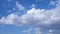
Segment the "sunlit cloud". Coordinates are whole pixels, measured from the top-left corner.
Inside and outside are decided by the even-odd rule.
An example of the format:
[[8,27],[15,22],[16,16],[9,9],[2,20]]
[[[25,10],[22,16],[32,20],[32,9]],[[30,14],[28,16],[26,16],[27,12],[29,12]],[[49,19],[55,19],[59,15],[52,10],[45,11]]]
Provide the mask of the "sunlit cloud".
[[[36,9],[36,8],[32,8],[33,9],[27,10],[27,13],[21,16],[19,16],[18,14],[14,14],[13,13],[9,15],[5,18],[0,19],[2,20],[2,23],[3,23],[3,20],[4,22],[12,23],[15,24],[16,23],[18,24],[20,23],[20,24],[22,23],[22,24],[29,24],[29,25],[36,24],[40,25],[41,23],[42,25],[49,25],[49,24],[54,24],[56,23],[59,22],[60,19],[60,15],[59,14],[60,14],[60,10],[59,10],[60,9],[59,7],[60,7],[60,6],[56,7],[55,9],[52,9],[52,10],[45,10],[45,9]],[[16,20],[16,22],[14,22]],[[59,9],[58,8],[59,8]]]
[[[7,16],[2,16],[2,18],[0,19],[0,24],[2,24],[5,25],[6,23],[7,25],[14,25],[14,26],[18,26],[21,27],[24,26],[25,27],[25,26],[28,26],[29,28],[25,30],[22,30],[23,33],[31,34],[33,30],[33,33],[35,33],[35,34],[42,34],[45,33],[45,34],[54,34],[56,32],[56,30],[54,30],[54,28],[58,28],[59,29],[60,27],[59,27],[60,26],[60,0],[57,1],[50,1],[50,3],[48,5],[50,6],[57,6],[55,8],[51,8],[51,9],[44,9],[44,8],[43,9],[42,8],[41,9],[38,7],[38,8],[36,8],[37,5],[33,3],[29,6],[29,9],[26,10],[26,7],[24,5],[19,3],[18,1],[15,1],[15,7],[12,7],[12,10],[7,10],[8,15]],[[36,0],[36,2],[39,2],[43,0]],[[5,8],[8,6],[4,5]],[[12,11],[14,11],[13,13]],[[56,25],[58,25],[58,27]],[[44,32],[44,31],[46,31]],[[10,0],[9,0],[10,1]],[[25,11],[26,10],[26,11]],[[25,11],[25,12],[24,12]],[[59,32],[60,32],[60,31]],[[46,33],[45,32],[46,32]]]

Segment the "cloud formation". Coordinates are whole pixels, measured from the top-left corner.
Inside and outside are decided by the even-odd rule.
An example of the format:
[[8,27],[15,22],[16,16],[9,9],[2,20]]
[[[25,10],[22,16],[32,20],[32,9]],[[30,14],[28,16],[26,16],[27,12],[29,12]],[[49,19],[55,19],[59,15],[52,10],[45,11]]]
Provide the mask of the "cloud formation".
[[[35,26],[40,25],[44,25],[45,26],[55,24],[60,22],[59,19],[60,21],[60,6],[58,6],[56,8],[49,10],[41,9],[37,9],[33,7],[32,9],[28,10],[27,9],[27,13],[20,16],[17,14],[13,14],[15,13],[10,14],[5,18],[6,17],[2,17],[0,21],[1,25],[2,23],[6,24],[10,24],[23,25],[33,25],[33,26],[37,25]],[[16,4],[20,10],[23,10],[24,8],[20,3],[19,5],[17,1]],[[59,5],[59,3],[57,4]]]
[[23,7],[21,3],[20,5],[16,0],[16,5],[19,11],[20,10],[25,10],[25,9],[24,5]]
[[53,1],[51,0],[49,6],[57,6],[55,5],[59,2],[57,0]]

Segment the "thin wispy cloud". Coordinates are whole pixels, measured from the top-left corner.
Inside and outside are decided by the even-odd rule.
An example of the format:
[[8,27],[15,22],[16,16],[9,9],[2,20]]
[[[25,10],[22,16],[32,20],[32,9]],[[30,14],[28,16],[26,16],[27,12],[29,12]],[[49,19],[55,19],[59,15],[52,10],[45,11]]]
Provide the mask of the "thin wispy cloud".
[[21,3],[20,5],[16,0],[16,6],[17,6],[19,10],[25,10],[25,9],[24,5],[23,7]]

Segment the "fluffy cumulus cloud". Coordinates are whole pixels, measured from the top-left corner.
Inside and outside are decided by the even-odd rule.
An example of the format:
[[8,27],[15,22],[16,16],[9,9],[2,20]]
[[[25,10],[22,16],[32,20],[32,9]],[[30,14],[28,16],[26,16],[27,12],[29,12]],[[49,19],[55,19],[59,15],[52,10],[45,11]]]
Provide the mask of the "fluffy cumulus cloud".
[[[6,24],[10,24],[23,25],[33,25],[33,26],[37,25],[35,26],[40,25],[45,25],[43,26],[48,25],[50,25],[55,24],[60,22],[60,6],[58,6],[56,8],[49,10],[41,9],[37,9],[33,7],[32,9],[28,10],[27,9],[27,13],[20,16],[17,14],[13,14],[15,13],[10,14],[6,17],[2,17],[0,20],[1,25],[2,23]],[[19,2],[16,2],[16,4],[20,10],[23,10],[25,8],[17,3]],[[59,3],[57,4],[59,5]]]
[[11,14],[6,17],[7,18],[2,17],[0,21],[2,23],[9,24],[13,24],[14,19],[18,16],[17,15]]

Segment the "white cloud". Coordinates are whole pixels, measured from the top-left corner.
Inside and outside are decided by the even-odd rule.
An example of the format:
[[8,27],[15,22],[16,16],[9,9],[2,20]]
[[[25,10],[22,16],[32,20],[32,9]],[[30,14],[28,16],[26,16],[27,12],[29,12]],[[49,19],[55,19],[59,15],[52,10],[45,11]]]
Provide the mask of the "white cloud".
[[[55,23],[56,22],[57,23],[60,19],[60,14],[59,16],[60,12],[57,8],[52,10],[46,10],[33,8],[32,9],[27,11],[27,13],[21,16],[19,16],[15,14],[11,14],[6,17],[7,18],[2,18],[1,20],[4,24],[4,22],[7,23],[11,24],[14,23],[12,24],[18,23],[27,24],[33,25],[34,24],[40,24],[38,25],[42,24],[45,25],[46,23],[46,25]],[[15,23],[14,22],[15,20]]]
[[18,8],[18,10],[25,10],[25,7],[20,4],[16,1],[16,5]]
[[[56,8],[48,10],[42,9],[38,9],[34,8],[34,4],[32,8],[33,9],[27,10],[27,13],[20,16],[17,14],[13,14],[15,13],[10,14],[5,18],[6,17],[2,17],[0,20],[0,24],[9,24],[23,26],[21,25],[33,26],[31,27],[35,26],[33,27],[40,25],[47,26],[55,24],[60,22],[60,10],[59,1],[57,5],[58,5]],[[19,9],[20,10],[24,10],[25,9],[22,5],[17,2],[16,1],[16,5]],[[40,28],[35,28],[35,34],[42,34],[42,31],[41,33]],[[31,28],[27,30],[22,31],[24,32],[28,32],[26,33],[31,34],[32,28]],[[53,30],[49,30],[47,34],[54,34],[52,33],[53,31]],[[12,9],[15,10],[15,8]]]
[[13,23],[14,19],[18,16],[17,15],[11,14],[6,17],[7,18],[2,17],[0,21],[1,23],[8,24],[13,24],[14,22]]
[[[27,13],[21,16],[20,16],[17,14],[13,14],[13,13],[7,16],[6,18],[2,17],[0,21],[1,23],[10,24],[23,25],[32,25],[30,26],[34,25],[33,26],[37,25],[35,26],[40,25],[44,25],[45,26],[53,24],[60,22],[59,19],[60,21],[60,6],[58,6],[54,9],[48,10],[43,9],[39,9],[33,8],[29,10],[27,10]],[[17,1],[16,4],[19,8],[20,7],[21,10],[21,4],[17,4],[19,3]],[[24,9],[23,7],[22,9]]]

